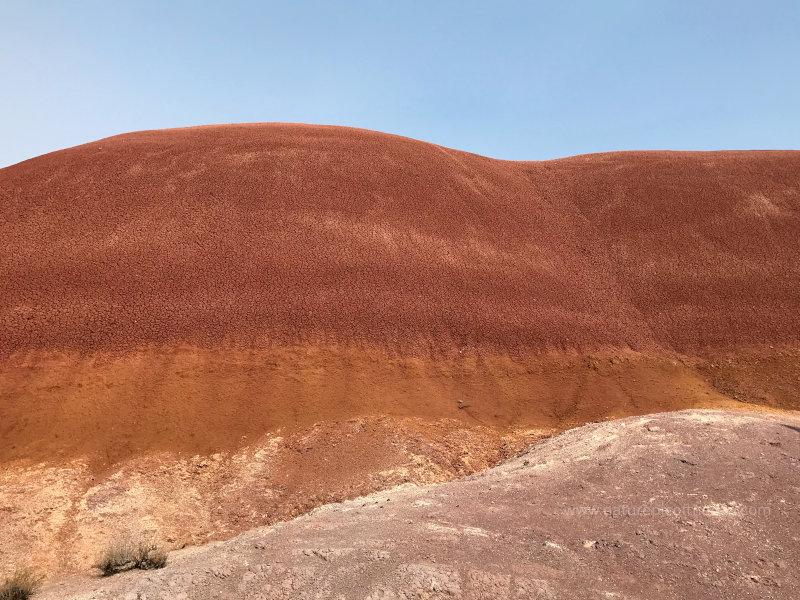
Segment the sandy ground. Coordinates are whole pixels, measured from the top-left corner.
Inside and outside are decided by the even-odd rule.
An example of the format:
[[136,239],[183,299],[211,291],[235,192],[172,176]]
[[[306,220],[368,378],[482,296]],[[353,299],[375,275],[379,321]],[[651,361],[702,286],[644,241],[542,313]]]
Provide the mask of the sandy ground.
[[457,481],[425,487],[408,486],[339,504],[329,505],[293,521],[251,531],[230,541],[173,553],[166,568],[159,571],[130,573],[106,579],[82,576],[50,581],[40,598],[111,599],[260,598],[324,599],[498,598],[641,599],[657,597],[678,600],[706,598],[737,599],[796,598],[800,592],[797,567],[800,562],[800,491],[797,476],[800,465],[800,416],[720,411],[682,411],[588,425],[543,442],[492,470]]

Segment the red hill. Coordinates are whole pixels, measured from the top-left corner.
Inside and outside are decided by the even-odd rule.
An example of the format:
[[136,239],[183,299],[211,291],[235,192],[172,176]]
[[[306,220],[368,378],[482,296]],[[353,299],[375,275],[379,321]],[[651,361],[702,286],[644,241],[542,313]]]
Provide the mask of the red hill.
[[240,125],[133,133],[53,153],[0,170],[0,502],[5,544],[0,569],[32,560],[50,572],[85,569],[111,532],[143,528],[173,545],[199,543],[302,514],[312,507],[404,483],[442,481],[484,469],[556,430],[608,418],[693,407],[785,409],[800,406],[800,152],[632,152],[583,156],[544,162],[504,162],[371,131],[298,125]]
[[688,351],[756,344],[796,343],[800,331],[800,152],[632,152],[581,156],[554,161],[519,163],[494,160],[400,137],[355,129],[296,125],[234,125],[132,133],[57,152],[0,170],[1,210],[0,346],[5,354],[23,350],[123,350],[150,344],[232,345],[246,347],[324,343],[444,353],[475,346],[499,352],[617,348]]

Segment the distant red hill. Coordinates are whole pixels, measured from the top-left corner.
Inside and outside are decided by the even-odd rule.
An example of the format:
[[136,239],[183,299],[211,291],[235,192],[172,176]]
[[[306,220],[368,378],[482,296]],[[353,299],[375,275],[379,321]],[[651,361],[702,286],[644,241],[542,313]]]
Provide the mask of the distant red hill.
[[253,347],[314,343],[377,347],[394,352],[482,348],[501,352],[617,348],[688,352],[764,344],[793,344],[800,339],[800,151],[698,152],[629,152],[589,155],[542,162],[499,161],[401,137],[348,128],[275,124],[202,127],[126,134],[50,154],[0,170],[0,349],[4,355],[22,350],[121,350],[152,344]]

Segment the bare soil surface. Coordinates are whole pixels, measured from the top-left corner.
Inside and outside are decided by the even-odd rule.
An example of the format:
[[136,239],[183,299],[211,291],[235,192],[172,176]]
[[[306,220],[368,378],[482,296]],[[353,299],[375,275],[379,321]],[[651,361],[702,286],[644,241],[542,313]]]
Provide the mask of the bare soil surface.
[[749,364],[744,354],[709,362],[658,358],[634,354],[567,356],[562,355],[425,361],[352,352],[232,353],[226,356],[186,349],[173,353],[143,353],[100,363],[52,356],[15,364],[4,380],[17,382],[4,407],[7,422],[22,424],[7,429],[0,476],[1,575],[30,562],[48,574],[85,570],[108,541],[130,533],[153,536],[170,549],[227,538],[245,530],[302,515],[315,507],[411,482],[420,484],[441,482],[487,469],[539,439],[588,421],[693,407],[754,408],[776,411],[794,399],[796,353],[775,351],[748,369],[747,388],[729,376]]
[[424,487],[407,485],[356,500],[326,506],[293,521],[250,531],[226,542],[174,552],[163,571],[133,572],[107,579],[80,575],[48,582],[41,599],[255,599],[534,598],[705,599],[795,599],[800,593],[800,512],[800,417],[796,414],[770,415],[737,411],[690,410],[587,425],[542,442],[491,470],[456,481]]
[[[277,429],[372,415],[458,420],[496,427],[562,428],[598,418],[705,405],[707,398],[797,409],[800,357],[800,152],[621,152],[539,162],[499,161],[406,138],[351,128],[282,124],[248,124],[131,133],[48,154],[0,170],[0,465],[18,459],[55,462],[86,458],[111,464],[155,450],[205,454],[233,450]],[[607,360],[634,355],[614,373]],[[471,405],[470,412],[455,409],[458,400]]]
[[800,407],[800,152],[622,152],[539,162],[499,161],[396,136],[349,128],[280,124],[252,124],[138,132],[52,153],[0,170],[0,536],[0,575],[30,560],[49,574],[86,569],[98,544],[126,529],[141,528],[172,548],[225,538],[307,512],[315,507],[409,482],[437,483],[486,469],[544,436],[591,421],[691,408],[756,409],[775,413]]
[[467,347],[482,347],[504,354],[527,350],[596,350],[609,347],[694,353],[704,348],[797,344],[800,319],[800,158],[799,151],[629,152],[588,155],[543,162],[499,161],[406,138],[351,128],[282,124],[255,124],[202,127],[131,133],[48,154],[0,170],[0,354],[34,350],[126,351],[140,346],[186,344],[208,348],[228,344],[244,347],[342,344],[450,356]]
[[228,538],[251,528],[290,519],[325,504],[352,498],[405,483],[425,484],[441,482],[485,470],[552,432],[545,430],[500,431],[482,426],[463,427],[457,420],[394,419],[383,417],[371,417],[321,424],[289,433],[271,434],[237,450],[206,455],[145,454],[99,470],[86,460],[74,459],[57,464],[39,463],[7,466],[0,471],[0,526],[3,542],[0,552],[0,578],[21,566],[34,564],[38,572],[49,574],[86,571],[96,559],[100,549],[122,537],[153,539],[168,550]]

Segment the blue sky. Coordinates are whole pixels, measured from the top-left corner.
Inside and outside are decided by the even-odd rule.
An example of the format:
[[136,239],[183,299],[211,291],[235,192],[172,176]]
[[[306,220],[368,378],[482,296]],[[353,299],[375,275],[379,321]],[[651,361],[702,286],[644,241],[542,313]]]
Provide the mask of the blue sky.
[[37,155],[127,131],[214,123],[276,121],[349,125],[400,134],[498,158],[534,160],[610,150],[797,148],[800,141],[800,2],[739,1],[541,2],[481,1],[245,2],[0,0],[0,167]]

